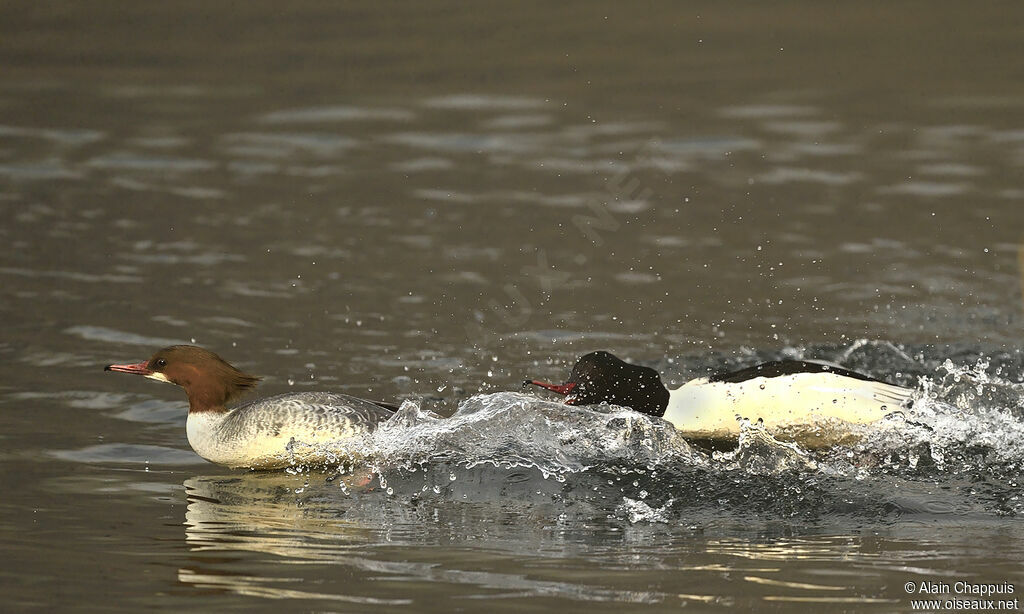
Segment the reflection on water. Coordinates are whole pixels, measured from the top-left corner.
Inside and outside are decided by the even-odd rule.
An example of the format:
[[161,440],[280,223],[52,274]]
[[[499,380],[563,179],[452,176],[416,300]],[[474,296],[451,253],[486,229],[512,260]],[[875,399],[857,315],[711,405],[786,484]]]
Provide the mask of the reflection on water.
[[[189,496],[185,537],[194,552],[258,552],[294,562],[308,563],[302,567],[285,567],[301,577],[254,577],[234,574],[220,565],[206,573],[184,568],[178,575],[181,582],[276,598],[333,599],[362,603],[395,604],[421,602],[420,583],[468,585],[493,598],[557,595],[572,599],[640,603],[660,602],[665,595],[654,592],[619,591],[578,585],[573,582],[531,578],[517,572],[485,571],[463,567],[458,557],[433,551],[447,541],[455,552],[469,553],[467,542],[484,537],[476,525],[497,520],[482,517],[481,512],[497,512],[500,518],[509,512],[501,506],[487,505],[466,517],[464,509],[439,507],[431,508],[373,496],[341,496],[341,486],[332,475],[325,483],[323,475],[311,474],[303,476],[246,476],[242,478],[194,478],[184,482]],[[339,593],[312,593],[288,587],[299,581],[309,585],[309,573],[356,578],[369,575],[375,582],[396,583],[392,594],[408,597],[386,600],[357,594],[373,587],[359,582],[346,583]],[[341,476],[348,489],[358,489],[361,477]],[[529,544],[514,546],[514,553],[530,554],[534,540]],[[404,553],[401,547],[420,543],[424,549],[418,553]],[[310,567],[309,562],[331,567]],[[493,564],[501,564],[500,555]]]
[[357,597],[349,595],[313,592],[306,590],[267,586],[272,583],[302,583],[305,578],[270,578],[250,576],[230,576],[218,574],[207,574],[191,569],[180,569],[178,576],[180,582],[203,589],[219,589],[244,596],[272,599],[323,600],[372,605],[407,605],[413,603],[412,600]]
[[[423,587],[459,586],[473,595],[513,603],[525,597],[544,597],[596,603],[684,605],[689,602],[748,607],[775,601],[860,604],[896,604],[904,602],[894,583],[974,573],[921,564],[958,548],[951,541],[928,542],[933,529],[903,530],[907,537],[885,537],[896,525],[881,526],[860,535],[810,531],[798,536],[769,535],[728,524],[684,533],[662,525],[591,519],[583,532],[577,523],[587,516],[570,507],[545,519],[527,504],[510,515],[509,501],[481,498],[472,502],[385,495],[379,488],[361,489],[350,479],[345,496],[336,476],[310,472],[303,475],[257,474],[229,477],[194,477],[185,481],[189,501],[184,535],[192,553],[191,562],[177,573],[181,583],[276,599],[340,600],[361,603],[425,605]],[[577,504],[600,506],[599,499],[577,495]],[[373,582],[388,586],[386,600],[371,589]],[[975,530],[959,522],[956,542],[970,539],[961,532]],[[251,575],[254,568],[279,574]],[[531,504],[545,507],[539,497]]]

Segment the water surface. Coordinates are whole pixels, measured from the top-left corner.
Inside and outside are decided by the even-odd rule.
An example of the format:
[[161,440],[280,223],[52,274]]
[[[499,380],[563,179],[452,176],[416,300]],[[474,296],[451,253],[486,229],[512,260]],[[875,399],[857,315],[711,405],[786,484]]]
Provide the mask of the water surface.
[[[0,237],[8,248],[0,253],[0,406],[4,604],[7,609],[416,611],[592,609],[803,610],[911,611],[907,581],[1009,583],[1024,589],[1020,571],[1021,359],[1024,90],[1018,77],[1020,8],[942,3],[833,7],[803,1],[783,7],[723,7],[715,3],[519,5],[506,8],[397,2],[369,7],[253,2],[243,5],[8,5],[0,22]],[[602,348],[658,368],[673,387],[694,376],[780,357],[824,358],[915,388],[921,401],[912,414],[847,447],[817,453],[781,446],[749,428],[741,445],[714,453],[691,446],[658,423],[607,407],[579,413],[518,392],[524,377],[561,379],[579,354]],[[261,394],[318,389],[413,402],[380,445],[376,474],[331,468],[262,474],[222,470],[195,457],[184,438],[184,397],[173,388],[102,373],[105,363],[144,359],[162,345],[195,342],[264,377]]]

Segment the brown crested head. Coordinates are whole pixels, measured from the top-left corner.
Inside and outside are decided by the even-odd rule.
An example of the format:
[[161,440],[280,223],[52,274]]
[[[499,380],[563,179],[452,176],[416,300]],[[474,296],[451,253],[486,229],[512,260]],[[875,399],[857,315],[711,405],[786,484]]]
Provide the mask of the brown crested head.
[[257,385],[260,378],[245,373],[237,369],[212,352],[196,346],[176,345],[159,350],[148,361],[136,364],[108,365],[105,370],[143,375],[148,378],[176,384],[184,388],[190,402],[190,411],[198,412],[211,411],[217,412],[225,411],[226,405]]

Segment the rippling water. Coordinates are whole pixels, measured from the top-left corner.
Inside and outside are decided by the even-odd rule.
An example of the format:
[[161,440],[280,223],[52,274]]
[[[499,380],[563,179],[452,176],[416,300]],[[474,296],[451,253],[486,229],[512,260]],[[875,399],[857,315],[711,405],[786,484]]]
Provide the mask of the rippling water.
[[[431,3],[367,7],[259,2],[244,5],[9,5],[0,21],[0,240],[0,317],[0,458],[5,496],[0,501],[4,609],[441,611],[578,609],[821,610],[911,611],[906,582],[1011,583],[1023,591],[1020,493],[1022,396],[1024,88],[1015,77],[1020,9],[938,3],[877,7],[568,4],[487,8]],[[750,424],[738,445],[707,451],[661,423],[614,407],[568,408],[519,389],[524,377],[562,379],[577,356],[597,348],[658,368],[672,388],[699,374],[780,358],[824,358],[916,389],[914,409],[865,431],[856,443],[819,452],[780,443]],[[367,465],[259,473],[233,472],[204,463],[187,447],[181,391],[100,372],[107,363],[143,359],[163,345],[202,344],[264,379],[262,394],[322,390],[407,401],[401,413],[371,441]]]

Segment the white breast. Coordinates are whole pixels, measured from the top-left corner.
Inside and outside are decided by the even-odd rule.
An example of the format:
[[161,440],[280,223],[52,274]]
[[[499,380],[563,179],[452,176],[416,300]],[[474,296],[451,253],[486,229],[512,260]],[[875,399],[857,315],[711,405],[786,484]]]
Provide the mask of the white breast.
[[705,378],[693,380],[672,392],[664,418],[689,437],[715,439],[735,439],[739,433],[739,418],[762,421],[768,431],[778,438],[793,440],[814,447],[833,444],[848,439],[849,425],[871,423],[884,417],[888,412],[902,407],[911,399],[912,390],[875,381],[867,381],[829,373],[798,373],[783,376],[755,378],[741,382],[710,382]]

